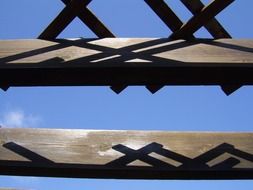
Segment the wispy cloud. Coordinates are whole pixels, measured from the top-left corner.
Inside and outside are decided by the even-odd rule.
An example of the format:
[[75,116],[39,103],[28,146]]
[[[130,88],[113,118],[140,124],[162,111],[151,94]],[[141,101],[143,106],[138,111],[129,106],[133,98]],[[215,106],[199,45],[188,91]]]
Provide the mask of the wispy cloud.
[[41,120],[40,117],[37,116],[32,114],[27,114],[23,112],[25,111],[19,110],[14,110],[6,112],[1,115],[0,116],[0,126],[5,127],[12,127],[16,128],[29,127],[36,127],[40,121]]

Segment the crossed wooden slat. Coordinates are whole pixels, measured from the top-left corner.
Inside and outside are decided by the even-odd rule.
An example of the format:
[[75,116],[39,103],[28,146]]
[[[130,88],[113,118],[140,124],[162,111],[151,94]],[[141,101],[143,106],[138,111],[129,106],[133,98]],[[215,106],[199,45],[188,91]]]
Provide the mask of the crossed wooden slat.
[[[115,35],[97,18],[87,7],[87,5],[93,0],[61,0],[66,6],[59,14],[51,23],[40,35],[38,38],[41,39],[51,40],[56,38],[73,20],[77,17],[86,25],[100,38],[111,37],[115,37]],[[111,87],[111,89],[117,88],[115,87]]]
[[[164,0],[144,0],[168,27],[173,33],[168,38],[175,39],[194,39],[194,33],[199,30],[203,25],[207,30],[215,39],[222,38],[232,38],[229,34],[215,18],[216,15],[218,14],[233,2],[235,0],[214,0],[206,6],[199,0],[180,0],[189,10],[193,15],[188,22],[184,23],[179,18],[167,4]],[[51,40],[56,38],[76,17],[80,18],[82,22],[88,26],[99,38],[110,37],[115,37],[113,33],[86,7],[93,0],[61,0],[66,6],[52,22],[40,35],[38,38],[41,39]],[[240,86],[226,86],[221,86],[223,91],[228,95],[237,90]],[[161,89],[164,85],[147,85],[146,87],[150,92],[154,93]],[[112,86],[111,88],[114,92],[119,93],[125,89],[128,85],[121,85],[119,86]]]
[[73,20],[77,17],[86,25],[100,38],[111,37],[115,37],[113,33],[87,8],[87,5],[93,0],[61,0],[66,6],[44,31],[40,34],[39,39],[51,40],[56,38]]
[[[180,0],[189,10],[193,15],[193,16],[189,21],[184,24],[177,16],[169,6],[162,0],[144,0],[168,27],[173,33],[168,38],[175,39],[189,39],[194,38],[193,34],[203,26],[207,29],[207,30],[215,39],[224,38],[232,38],[229,34],[215,18],[216,14],[217,15],[235,0],[214,0],[209,4],[205,6],[200,0]],[[241,86],[230,86],[224,85],[226,86],[221,86],[222,90],[228,95],[232,93]],[[154,93],[161,89],[163,86],[152,85],[146,87],[153,93]]]
[[[226,38],[232,38],[230,35],[215,18],[211,18],[208,23],[203,26],[207,29],[207,30],[215,39]],[[194,15],[199,14],[204,7],[204,4],[199,0],[181,0],[181,1],[189,10]],[[234,85],[232,86],[228,85],[225,85],[221,86],[222,90],[228,95],[229,95],[241,87],[240,85]]]

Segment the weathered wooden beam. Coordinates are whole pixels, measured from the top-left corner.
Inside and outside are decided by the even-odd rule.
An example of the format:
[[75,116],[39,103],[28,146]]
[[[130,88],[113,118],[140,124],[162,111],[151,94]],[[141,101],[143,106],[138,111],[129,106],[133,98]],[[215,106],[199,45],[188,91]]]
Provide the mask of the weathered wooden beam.
[[243,85],[253,85],[253,40],[234,40],[230,39],[210,40],[196,40],[188,41],[180,40],[172,41],[168,39],[138,39],[106,38],[104,39],[76,40],[58,40],[54,41],[36,40],[13,40],[0,41],[0,86],[6,88],[13,86],[65,86],[94,85],[116,86],[139,85]]
[[84,178],[108,178],[131,179],[253,179],[253,133],[213,133],[207,132],[203,133],[193,132],[189,133],[183,132],[136,131],[103,131],[79,130],[38,129],[22,129],[0,128],[0,175],[36,176]]

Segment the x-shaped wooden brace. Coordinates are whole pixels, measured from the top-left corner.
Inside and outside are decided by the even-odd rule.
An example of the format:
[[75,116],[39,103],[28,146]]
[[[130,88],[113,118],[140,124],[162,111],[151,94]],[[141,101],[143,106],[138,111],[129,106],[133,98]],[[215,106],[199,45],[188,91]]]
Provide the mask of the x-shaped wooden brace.
[[[114,37],[116,36],[87,8],[87,5],[93,0],[61,0],[66,6],[60,13],[52,22],[40,35],[38,38],[41,39],[51,40],[56,38],[74,19],[76,16],[93,31],[99,38]],[[116,87],[111,87],[112,90]]]
[[[194,158],[190,158],[178,153],[163,148],[163,145],[154,142],[143,147],[137,150],[135,150],[121,144],[114,146],[113,149],[122,153],[125,155],[105,165],[110,166],[125,167],[129,164],[137,160],[140,160],[154,167],[159,167],[175,169],[178,168],[182,169],[185,168],[201,169],[220,168],[226,169],[231,168],[241,162],[239,160],[233,157],[228,158],[221,162],[214,165],[210,167],[207,163],[216,158],[224,154],[225,153],[229,153],[235,156],[243,158],[247,160],[252,161],[252,155],[241,151],[237,149],[232,145],[224,143],[198,156]],[[153,157],[148,154],[155,153],[162,156],[166,157],[181,163],[178,167],[158,159]]]
[[[66,5],[65,7],[59,14],[49,25],[39,36],[38,38],[41,39],[48,40],[52,40],[56,39],[59,34],[77,17],[95,33],[99,38],[103,38],[110,37],[114,38],[116,36],[94,15],[87,7],[87,5],[93,0],[60,0]],[[4,90],[6,90],[10,87],[1,87]]]
[[[188,22],[184,24],[168,6],[163,0],[144,0],[156,13],[172,31],[174,33],[169,37],[172,39],[185,39],[194,38],[193,33],[203,26],[207,27],[206,28],[214,38],[232,38],[226,31],[219,23],[214,17],[220,12],[233,2],[235,0],[215,0],[205,7],[200,0],[180,0],[194,15]],[[115,37],[104,25],[86,6],[93,0],[61,0],[66,6],[47,28],[46,28],[38,38],[41,39],[51,40],[56,38],[74,19],[75,17],[79,17],[83,23],[87,25],[99,38],[110,37]],[[228,95],[236,90],[241,86],[222,86],[223,91]],[[164,86],[150,85],[146,87],[153,93],[156,92]],[[121,86],[114,86],[110,88],[118,93],[125,89],[127,86],[123,85]]]
[[87,8],[87,5],[93,0],[61,0],[66,6],[44,31],[40,34],[39,39],[52,40],[56,38],[73,20],[77,17],[86,25],[100,38],[111,37],[115,37],[113,33],[109,31],[103,23]]
[[[171,30],[173,33],[168,38],[175,39],[190,39],[195,38],[193,34],[203,26],[207,29],[207,30],[215,39],[224,38],[232,38],[229,34],[215,18],[216,15],[218,14],[233,2],[235,0],[214,0],[206,6],[199,0],[179,0],[192,12],[193,16],[189,21],[184,24],[164,1],[165,0],[144,0],[160,18]],[[242,86],[233,86],[223,85],[222,90],[228,95],[232,93],[236,90]],[[162,88],[164,86],[148,86],[147,88],[154,93]]]

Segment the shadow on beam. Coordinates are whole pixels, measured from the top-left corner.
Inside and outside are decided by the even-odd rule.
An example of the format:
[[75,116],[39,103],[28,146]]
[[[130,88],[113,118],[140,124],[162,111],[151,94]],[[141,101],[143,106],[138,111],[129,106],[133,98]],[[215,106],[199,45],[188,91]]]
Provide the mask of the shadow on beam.
[[168,39],[122,39],[104,38],[106,39],[74,40],[64,40],[46,41],[42,40],[18,41],[0,41],[0,52],[8,52],[0,56],[0,84],[1,88],[6,89],[13,86],[112,86],[118,92],[130,85],[143,85],[155,92],[165,85],[209,85],[232,86],[223,90],[228,94],[238,87],[253,84],[253,42],[240,40],[212,40],[198,39],[190,41],[186,41],[182,40],[172,41]]
[[[164,148],[163,145],[154,142],[137,150],[134,150],[126,146],[119,144],[111,148],[125,155],[102,165],[60,163],[56,163],[24,147],[13,142],[10,142],[2,145],[3,147],[29,160],[28,161],[0,160],[0,175],[7,175],[30,176],[62,177],[81,178],[104,178],[127,179],[253,179],[253,168],[239,168],[234,166],[239,164],[241,159],[247,160],[249,162],[253,163],[253,155],[235,148],[234,146],[226,143],[224,143],[194,158],[190,158],[172,151]],[[179,163],[176,167],[175,164],[166,162],[152,156],[151,153],[155,153],[159,155],[175,161]],[[128,165],[137,160],[139,160],[149,165],[150,166],[134,166]],[[224,159],[218,158],[227,152],[231,156]],[[215,159],[219,159],[219,161],[212,165],[208,163]]]

